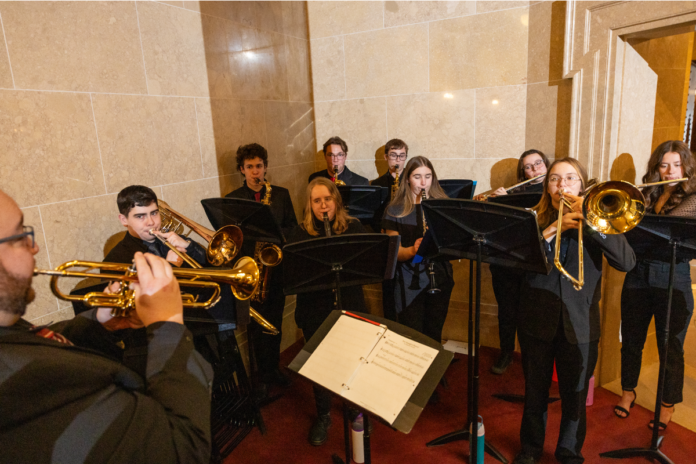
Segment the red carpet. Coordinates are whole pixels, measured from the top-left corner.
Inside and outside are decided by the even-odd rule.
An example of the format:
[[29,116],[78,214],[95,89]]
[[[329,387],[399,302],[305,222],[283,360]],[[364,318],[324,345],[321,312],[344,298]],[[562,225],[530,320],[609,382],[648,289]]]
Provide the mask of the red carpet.
[[[293,383],[279,399],[261,410],[267,427],[267,434],[263,437],[256,427],[224,462],[226,463],[275,463],[330,464],[332,453],[344,456],[342,416],[339,400],[334,398],[333,421],[328,442],[320,447],[312,447],[307,441],[308,431],[315,417],[315,410],[310,382],[292,372]],[[375,464],[432,463],[467,463],[468,442],[458,442],[434,448],[426,448],[425,443],[444,434],[462,427],[466,419],[466,356],[457,355],[460,361],[450,366],[446,376],[449,382],[449,389],[438,388],[441,398],[440,403],[428,406],[423,412],[411,433],[407,435],[394,431],[382,423],[375,424],[372,442],[372,459]],[[480,408],[486,431],[486,440],[491,442],[511,461],[519,450],[519,430],[523,405],[505,402],[491,397],[492,393],[522,393],[524,388],[522,370],[518,357],[504,376],[491,375],[489,371],[498,350],[481,348],[481,387]],[[599,452],[629,447],[643,447],[649,445],[651,432],[646,425],[653,413],[636,405],[627,420],[620,420],[613,415],[613,407],[618,400],[618,396],[599,387],[595,392],[594,405],[588,408],[588,432],[583,451],[587,463],[645,463],[650,461],[640,458],[622,460],[600,459]],[[672,422],[668,428],[662,449],[675,464],[696,463],[696,434]],[[559,402],[549,405],[546,447],[542,463],[555,463],[554,452],[558,435],[561,407]],[[300,342],[282,354],[283,363],[287,365],[301,348]],[[498,461],[487,455],[484,462],[493,463]],[[554,382],[551,394],[558,386]]]

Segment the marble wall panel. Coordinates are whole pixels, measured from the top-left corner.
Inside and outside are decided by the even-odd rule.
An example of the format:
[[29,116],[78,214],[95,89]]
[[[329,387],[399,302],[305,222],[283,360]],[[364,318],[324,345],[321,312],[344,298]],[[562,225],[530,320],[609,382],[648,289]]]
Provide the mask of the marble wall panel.
[[428,24],[420,24],[344,36],[346,88],[346,98],[357,98],[375,96],[402,94],[428,91]]
[[1,2],[0,7],[16,88],[41,90],[90,91],[136,93],[147,93],[138,29],[137,17],[134,2]]
[[[13,89],[14,87],[12,73],[10,66],[9,60],[9,56],[7,53],[7,48],[4,36],[0,37],[0,88],[9,89]],[[2,15],[0,9],[0,26],[2,26]]]
[[181,8],[183,8],[184,1],[161,1],[158,3],[162,3],[164,4]]
[[269,153],[269,163],[272,167],[276,166],[293,165],[313,162],[315,149],[313,112],[311,104],[302,102],[264,102],[266,127],[268,135],[266,147]]
[[388,97],[387,102],[388,138],[401,138],[408,143],[410,156],[425,156],[431,158],[473,158],[475,137],[475,90],[460,90],[447,93],[437,92]]
[[550,157],[566,157],[569,149],[569,132],[572,84],[572,79],[558,81],[529,84],[527,88],[525,142],[525,149],[536,149],[540,150]]
[[206,61],[206,54],[202,22],[200,16],[184,9],[172,8],[152,2],[136,2],[140,26],[142,49],[146,67],[148,91],[150,95],[209,96],[209,89]]
[[228,22],[223,19],[206,15],[200,15],[205,52],[205,59],[207,70],[208,89],[211,97],[224,98],[228,98],[232,96],[232,79],[228,54],[229,48],[227,37]]
[[469,179],[477,181],[476,189],[475,193],[481,193],[493,188],[513,185],[516,181],[516,176],[515,171],[517,164],[519,155],[515,153],[514,157],[502,159],[460,159],[456,160],[440,159],[430,159],[440,179]]
[[529,38],[527,82],[532,83],[558,80],[562,79],[563,66],[566,1],[554,1],[552,2],[542,2],[529,7]]
[[201,156],[194,98],[148,97],[121,95],[94,95],[93,102],[108,192],[117,192],[126,186],[134,184],[159,185],[202,178]]
[[309,42],[305,39],[290,37],[286,37],[287,74],[288,86],[288,100],[295,101],[312,102],[312,87],[309,50]]
[[[308,179],[311,174],[316,171],[314,163],[301,163],[303,164],[294,165],[292,171],[287,171],[292,173],[294,177],[291,183],[289,180],[287,184],[277,184],[289,189],[298,223],[302,221],[307,199],[306,191],[308,183]],[[275,171],[270,174],[275,175]],[[279,170],[282,168],[278,168],[275,170]],[[283,180],[280,176],[279,180]]]
[[340,100],[345,98],[346,92],[344,46],[344,36],[315,39],[310,40],[311,52],[313,93],[315,102],[330,100]]
[[281,1],[270,1],[266,2],[248,1],[233,2],[227,2],[226,8],[228,11],[227,16],[231,19],[237,22],[248,26],[275,32],[283,32],[283,9]]
[[0,138],[3,148],[0,158],[0,184],[5,192],[14,198],[21,207],[97,195],[105,193],[104,181],[89,95],[68,93],[14,91],[0,91]]
[[527,79],[528,26],[529,12],[527,8],[518,8],[481,15],[477,15],[434,22],[430,26],[429,37],[430,91],[448,91],[471,88],[521,84]]
[[[375,160],[376,152],[387,142],[387,126],[386,98],[366,98],[362,99],[315,103],[315,121],[317,125],[316,136],[317,151],[321,150],[324,142],[329,138],[337,135],[344,139],[348,146],[348,160]],[[380,152],[379,159],[383,158]]]
[[217,99],[197,98],[195,103],[202,155],[204,177],[209,177],[236,173],[237,169],[234,157],[239,146],[251,143],[258,143],[268,148],[263,102]]
[[283,1],[282,3],[283,29],[283,34],[294,37],[308,39],[309,37],[309,33],[307,21],[307,1]]
[[[347,164],[350,170],[370,180],[374,180],[385,172],[384,163],[374,159],[372,160],[356,160],[348,161]],[[321,165],[321,169],[326,169],[326,164]],[[382,150],[379,156],[381,157],[383,152]]]
[[518,86],[494,87],[476,90],[476,158],[493,158],[518,157],[525,149],[526,102],[527,96],[527,86]]
[[[46,276],[34,276],[32,282],[32,287],[35,292],[35,300],[27,306],[27,311],[24,318],[31,321],[58,310],[59,308],[57,299],[53,295],[49,287],[50,277]],[[24,217],[24,224],[33,226],[34,230],[36,244],[39,248],[39,252],[35,256],[35,267],[42,269],[51,269],[53,266],[49,259],[42,222],[41,214],[38,207],[30,207],[22,210]]]
[[384,19],[385,27],[390,27],[449,18],[476,14],[476,2],[466,1],[386,1],[384,8]]
[[312,39],[384,28],[383,2],[369,2],[351,1],[341,2],[319,1],[317,2],[308,2],[307,6],[308,10],[309,34]]
[[528,1],[487,1],[477,0],[476,3],[476,13],[478,14],[515,8],[520,8],[528,6],[531,3]]

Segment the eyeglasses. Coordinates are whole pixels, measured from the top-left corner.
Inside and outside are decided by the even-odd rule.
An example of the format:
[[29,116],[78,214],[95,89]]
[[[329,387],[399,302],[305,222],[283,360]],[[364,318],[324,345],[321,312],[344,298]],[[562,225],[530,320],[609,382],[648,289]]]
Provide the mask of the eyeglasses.
[[0,244],[3,243],[17,241],[24,239],[29,246],[33,249],[35,245],[35,241],[34,230],[32,226],[23,226],[23,233],[7,237],[0,239]]
[[388,155],[389,159],[394,160],[398,159],[399,161],[403,161],[407,159],[407,154],[397,154],[389,153]]
[[328,154],[325,156],[330,157],[333,159],[342,159],[346,157],[346,154],[344,153],[337,153],[333,154]]
[[524,165],[524,170],[526,171],[530,171],[544,163],[543,160],[540,159],[538,160],[532,164],[530,164]]
[[564,178],[564,177],[563,177],[555,175],[549,177],[549,183],[559,184],[562,180],[564,180],[566,185],[571,186],[576,184],[580,179],[579,177],[575,175],[571,175]]

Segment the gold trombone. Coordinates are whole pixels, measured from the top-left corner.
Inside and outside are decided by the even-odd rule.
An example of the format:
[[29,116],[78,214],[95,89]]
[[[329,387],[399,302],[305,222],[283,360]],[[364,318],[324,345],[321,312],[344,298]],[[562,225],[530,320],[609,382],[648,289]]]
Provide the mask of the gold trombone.
[[[625,181],[608,181],[594,185],[580,193],[584,197],[582,205],[583,220],[593,229],[601,233],[611,235],[625,233],[637,226],[645,215],[645,198],[639,189],[652,186],[685,181],[689,178],[663,181],[638,185],[637,186]],[[561,188],[554,261],[555,267],[572,282],[575,290],[581,290],[584,284],[583,238],[582,231],[583,227],[578,228],[579,271],[577,280],[571,276],[560,263],[560,247],[563,212],[564,206],[572,207],[564,195],[565,191]]]
[[[60,265],[54,270],[34,269],[34,275],[46,275],[51,276],[50,286],[54,296],[66,301],[79,301],[89,307],[112,307],[112,317],[126,317],[135,307],[135,293],[129,284],[138,280],[137,273],[134,265],[118,263],[108,263],[73,260]],[[219,302],[221,294],[220,285],[230,285],[235,296],[241,300],[249,299],[255,291],[259,282],[258,268],[252,258],[244,257],[239,260],[232,270],[186,269],[173,269],[174,275],[182,287],[213,288],[213,294],[208,300],[200,302],[191,293],[181,293],[183,308],[209,309]],[[58,287],[58,277],[93,278],[108,281],[117,281],[121,283],[119,293],[91,292],[85,295],[74,295],[64,294]],[[83,271],[73,271],[72,268],[87,268]],[[89,270],[99,270],[101,273],[90,273]]]

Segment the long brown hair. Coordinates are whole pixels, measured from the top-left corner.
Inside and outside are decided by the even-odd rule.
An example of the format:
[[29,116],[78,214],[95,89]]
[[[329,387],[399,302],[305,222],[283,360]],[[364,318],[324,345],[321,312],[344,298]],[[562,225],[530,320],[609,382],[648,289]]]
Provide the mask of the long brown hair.
[[[679,153],[681,161],[683,177],[688,177],[687,181],[678,184],[665,204],[661,212],[666,212],[678,206],[686,196],[696,191],[696,177],[693,175],[696,168],[696,161],[693,154],[689,148],[684,142],[676,140],[670,140],[662,143],[653,151],[648,162],[647,172],[643,177],[643,183],[649,183],[661,181],[659,167],[665,155],[670,152]],[[646,208],[648,208],[656,202],[663,192],[664,185],[647,187],[643,190],[643,194],[646,199]]]
[[437,176],[432,164],[426,157],[421,156],[417,156],[409,160],[400,176],[400,184],[395,196],[389,205],[388,210],[389,214],[395,217],[404,217],[409,215],[413,210],[415,205],[408,180],[415,169],[422,167],[427,167],[432,172],[432,180],[429,195],[430,198],[448,198],[438,181]]
[[542,159],[548,171],[549,167],[549,159],[544,153],[539,150],[534,149],[530,149],[522,153],[519,159],[517,169],[517,182],[522,182],[527,180],[525,173],[524,164],[524,159],[528,156],[534,154],[538,154]]
[[548,192],[548,185],[551,171],[555,165],[562,163],[570,164],[576,171],[580,177],[581,185],[580,191],[582,192],[587,184],[587,174],[585,169],[577,159],[566,157],[567,158],[557,159],[548,167],[547,175],[544,179],[543,188],[543,194],[540,202],[532,208],[536,212],[537,218],[537,222],[540,228],[546,228],[550,223],[558,218],[558,212],[553,206],[550,194]]
[[308,184],[306,192],[307,201],[304,211],[304,218],[302,224],[305,230],[312,236],[318,236],[319,232],[314,228],[314,215],[311,204],[311,194],[314,188],[318,186],[325,186],[329,191],[330,195],[333,199],[336,206],[335,217],[334,223],[332,229],[334,234],[338,235],[344,232],[348,229],[348,223],[351,221],[357,221],[357,219],[349,216],[343,205],[342,198],[335,184],[327,178],[321,177],[317,177]]

